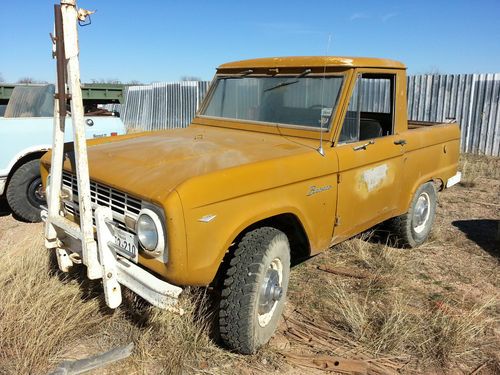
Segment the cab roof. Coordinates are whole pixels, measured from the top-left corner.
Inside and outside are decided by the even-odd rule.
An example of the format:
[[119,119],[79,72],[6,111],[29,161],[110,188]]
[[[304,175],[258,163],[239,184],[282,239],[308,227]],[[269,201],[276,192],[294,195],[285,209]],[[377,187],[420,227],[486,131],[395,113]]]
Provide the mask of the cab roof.
[[330,67],[343,67],[354,68],[358,67],[383,68],[389,68],[404,69],[407,67],[400,62],[394,60],[378,58],[360,57],[321,56],[292,56],[290,57],[281,57],[261,58],[238,61],[226,63],[219,66],[217,70],[236,69],[263,68],[307,68]]

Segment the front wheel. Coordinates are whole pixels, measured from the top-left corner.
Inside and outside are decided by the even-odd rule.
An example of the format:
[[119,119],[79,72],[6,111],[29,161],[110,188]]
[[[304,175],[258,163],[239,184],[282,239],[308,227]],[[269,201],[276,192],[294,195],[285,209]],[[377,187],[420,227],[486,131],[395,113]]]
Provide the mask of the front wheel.
[[290,269],[290,246],[286,235],[277,229],[269,227],[262,227],[247,233],[239,243],[231,262],[224,284],[220,305],[219,322],[221,337],[230,348],[244,354],[252,354],[270,339],[276,328],[284,307],[288,284]]
[[409,208],[408,212],[391,220],[392,229],[394,234],[398,237],[399,243],[404,246],[413,248],[422,244],[428,237],[431,231],[435,216],[437,201],[437,194],[435,186],[432,182],[427,182],[419,187],[415,193]]
[[13,174],[8,184],[6,195],[8,203],[14,213],[24,220],[30,222],[41,222],[40,214],[41,208],[46,202],[40,174],[40,159],[35,159],[24,164],[17,169]]

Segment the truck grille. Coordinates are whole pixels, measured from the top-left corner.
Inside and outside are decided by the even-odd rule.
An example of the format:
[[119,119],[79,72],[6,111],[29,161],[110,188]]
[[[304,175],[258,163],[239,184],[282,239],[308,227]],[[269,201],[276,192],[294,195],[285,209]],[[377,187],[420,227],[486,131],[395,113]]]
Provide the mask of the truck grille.
[[[142,205],[142,201],[118,190],[90,180],[91,201],[93,205],[92,210],[95,211],[95,205],[110,207],[113,215],[113,220],[120,229],[131,233],[135,233],[135,229],[128,228],[125,224],[125,215],[137,221]],[[76,176],[63,170],[62,181],[62,185],[72,192],[72,200],[64,199],[64,205],[67,212],[71,214],[76,218],[79,218],[79,209],[77,183]],[[93,220],[95,226],[95,220]]]

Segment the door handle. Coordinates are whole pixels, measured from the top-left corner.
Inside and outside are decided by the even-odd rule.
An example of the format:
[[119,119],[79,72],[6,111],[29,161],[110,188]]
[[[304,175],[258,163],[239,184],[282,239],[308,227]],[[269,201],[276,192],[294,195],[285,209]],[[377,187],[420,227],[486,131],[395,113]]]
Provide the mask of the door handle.
[[375,142],[374,140],[370,140],[370,141],[364,144],[357,146],[353,147],[354,152],[355,151],[362,150],[366,150],[367,146],[374,144]]
[[402,146],[407,144],[406,140],[404,139],[401,139],[394,141],[395,146],[396,145],[400,145]]

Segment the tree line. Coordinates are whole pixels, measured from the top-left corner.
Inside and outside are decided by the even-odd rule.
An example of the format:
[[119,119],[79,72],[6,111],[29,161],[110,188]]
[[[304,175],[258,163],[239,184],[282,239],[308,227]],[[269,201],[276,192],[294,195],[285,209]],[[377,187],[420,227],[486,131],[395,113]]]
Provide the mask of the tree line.
[[[136,85],[141,85],[148,84],[138,80],[124,81],[117,79],[91,79],[89,83],[104,84],[121,84],[133,86]],[[29,76],[25,76],[17,80],[15,83],[22,84],[48,84],[49,82],[41,80],[38,80],[34,78]],[[202,79],[196,76],[181,76],[180,79],[182,81],[201,81]],[[1,72],[0,71],[0,82],[4,84],[5,80]]]

